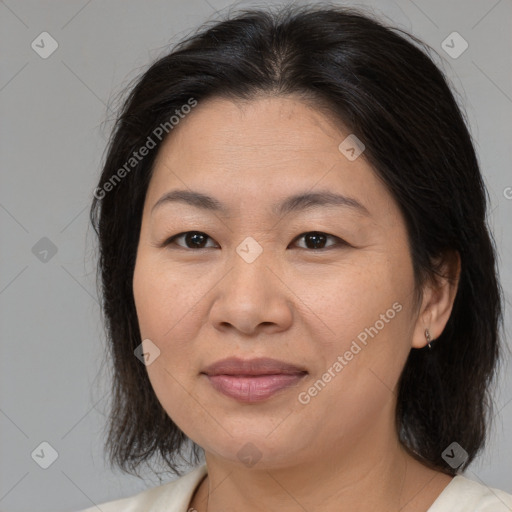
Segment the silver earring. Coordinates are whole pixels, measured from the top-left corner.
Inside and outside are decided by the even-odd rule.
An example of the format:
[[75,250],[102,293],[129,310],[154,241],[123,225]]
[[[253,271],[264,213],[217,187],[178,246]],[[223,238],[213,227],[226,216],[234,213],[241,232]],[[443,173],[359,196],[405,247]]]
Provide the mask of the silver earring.
[[431,337],[430,333],[428,329],[425,329],[425,335],[428,345],[429,350],[431,350]]

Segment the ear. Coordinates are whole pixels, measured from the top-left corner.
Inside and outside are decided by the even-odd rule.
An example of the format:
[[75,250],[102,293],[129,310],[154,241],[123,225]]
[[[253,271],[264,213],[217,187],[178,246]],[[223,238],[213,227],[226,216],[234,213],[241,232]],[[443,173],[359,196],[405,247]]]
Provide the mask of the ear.
[[432,279],[427,281],[424,285],[422,299],[412,339],[412,347],[418,349],[427,346],[427,340],[425,334],[425,329],[429,330],[432,341],[440,336],[444,329],[450,316],[455,298],[457,292],[461,269],[460,254],[456,251],[450,251],[446,253],[435,262],[435,266],[439,269],[439,275],[434,275]]

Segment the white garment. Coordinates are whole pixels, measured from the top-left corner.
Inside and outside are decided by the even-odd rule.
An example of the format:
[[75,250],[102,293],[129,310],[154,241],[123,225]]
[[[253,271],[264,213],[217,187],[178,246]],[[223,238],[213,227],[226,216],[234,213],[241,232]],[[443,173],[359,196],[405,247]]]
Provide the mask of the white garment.
[[[202,464],[190,472],[175,480],[163,485],[151,488],[128,498],[112,501],[89,508],[80,512],[141,512],[188,512],[191,499],[197,487],[207,473],[206,464]],[[457,474],[438,497],[427,512],[512,512],[512,495],[500,490],[488,487]]]

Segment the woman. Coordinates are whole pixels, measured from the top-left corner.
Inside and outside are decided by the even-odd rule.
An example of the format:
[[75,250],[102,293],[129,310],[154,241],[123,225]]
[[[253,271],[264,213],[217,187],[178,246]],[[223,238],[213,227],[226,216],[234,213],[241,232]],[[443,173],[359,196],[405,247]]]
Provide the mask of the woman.
[[324,511],[512,511],[512,496],[459,475],[484,445],[489,414],[489,389],[498,359],[501,300],[494,246],[486,224],[486,194],[469,132],[445,79],[418,40],[348,8],[290,6],[279,11],[248,11],[203,29],[152,65],[133,88],[119,115],[91,211],[91,220],[99,236],[103,305],[115,375],[114,399],[107,444],[112,462],[129,472],[156,456],[178,475],[180,459],[199,466],[179,479],[127,498],[101,505],[102,511],[320,510]]

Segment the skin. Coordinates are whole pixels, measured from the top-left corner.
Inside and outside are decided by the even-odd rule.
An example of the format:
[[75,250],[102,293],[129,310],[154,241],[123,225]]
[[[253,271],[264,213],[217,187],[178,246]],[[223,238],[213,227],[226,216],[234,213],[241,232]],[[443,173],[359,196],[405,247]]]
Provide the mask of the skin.
[[[363,156],[350,162],[337,147],[349,134],[339,124],[297,97],[259,97],[245,103],[216,98],[201,102],[173,131],[160,148],[145,202],[133,282],[134,295],[142,339],[151,339],[161,353],[146,370],[161,405],[183,432],[205,450],[208,473],[189,504],[199,512],[280,510],[285,511],[426,511],[452,478],[428,468],[409,455],[399,443],[394,423],[396,386],[410,349],[426,346],[424,330],[429,327],[433,340],[441,334],[449,317],[455,295],[460,261],[447,258],[445,270],[456,282],[443,279],[424,285],[422,302],[415,303],[413,270],[404,220],[393,198]],[[263,402],[244,404],[216,392],[201,371],[207,365],[230,356],[275,358],[306,368],[309,373],[298,386],[283,390]],[[306,406],[298,400],[299,393],[309,389],[365,329],[371,326],[397,302],[403,307]],[[326,190],[352,197],[365,206],[370,215],[342,206],[317,208],[275,217],[270,206],[297,192]],[[150,211],[161,196],[173,189],[190,189],[211,195],[226,205],[227,213],[205,211],[183,203],[169,203]],[[250,264],[238,255],[235,248],[250,235],[264,251]],[[169,246],[162,245],[170,236],[189,231],[207,233],[206,248],[198,249],[182,236]],[[261,458],[251,468],[236,455],[248,442],[255,446]],[[324,249],[318,249],[305,234],[314,230],[327,234]]]

